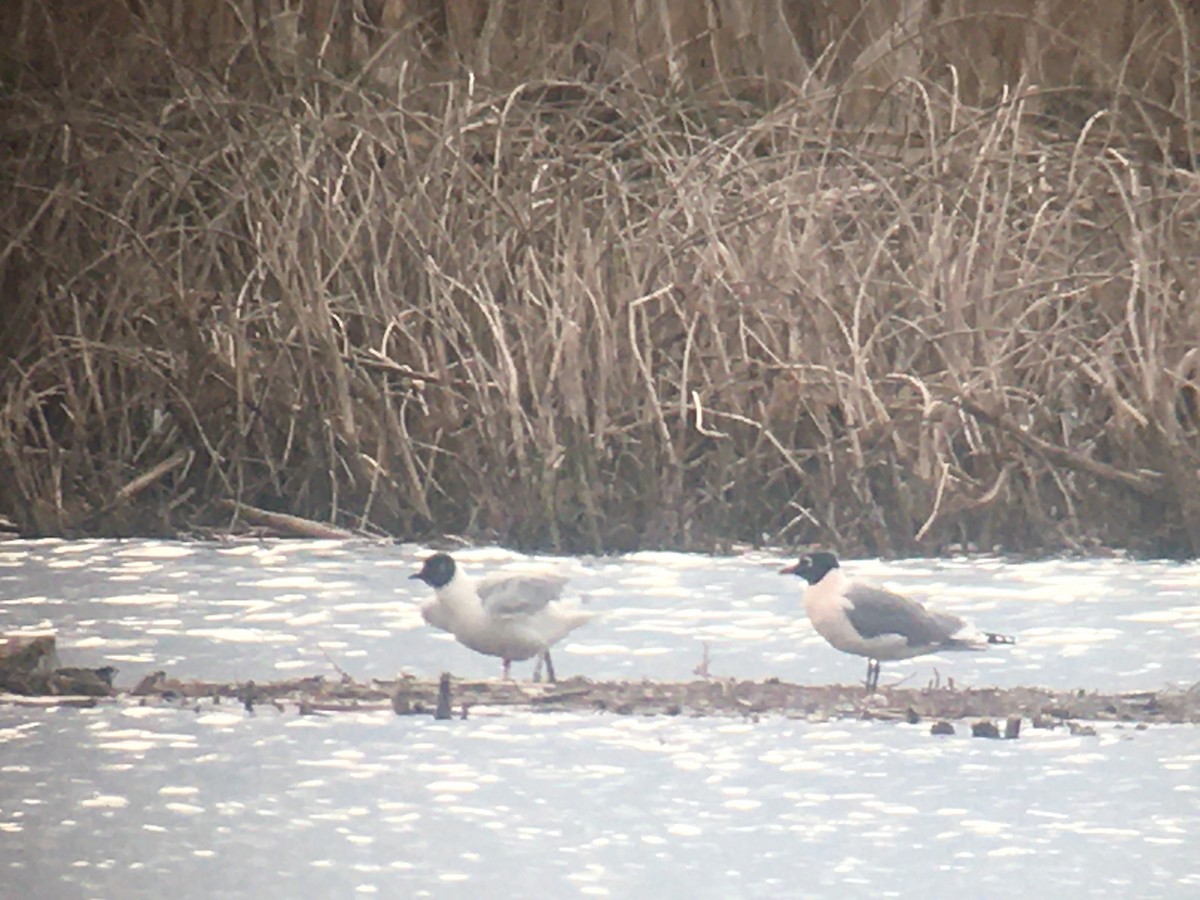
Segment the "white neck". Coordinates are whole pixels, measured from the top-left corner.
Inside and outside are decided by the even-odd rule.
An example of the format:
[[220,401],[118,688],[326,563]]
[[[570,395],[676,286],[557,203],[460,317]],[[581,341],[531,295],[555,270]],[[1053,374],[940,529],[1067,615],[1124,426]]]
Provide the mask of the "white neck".
[[457,631],[471,626],[483,619],[483,612],[471,578],[461,571],[456,573],[454,578],[444,586],[435,590],[435,598],[423,605],[422,609],[426,619],[432,624],[445,630]]
[[829,570],[818,583],[805,586],[803,597],[803,602],[806,613],[812,618],[816,615],[820,615],[821,611],[830,611],[835,607],[840,609],[844,604],[840,596],[848,585],[849,580],[840,567]]

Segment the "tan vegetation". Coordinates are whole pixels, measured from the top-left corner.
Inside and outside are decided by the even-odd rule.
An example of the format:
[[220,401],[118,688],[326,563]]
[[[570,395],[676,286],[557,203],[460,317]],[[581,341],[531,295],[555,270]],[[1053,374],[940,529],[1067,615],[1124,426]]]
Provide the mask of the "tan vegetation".
[[[489,80],[442,72],[471,55],[422,45],[424,68],[398,65],[393,42],[350,44],[337,70],[282,57],[241,19],[244,40],[220,67],[175,51],[164,23],[126,20],[135,54],[87,69],[62,44],[46,67],[15,55],[2,110],[0,281],[6,315],[0,325],[0,508],[28,534],[161,533],[240,526],[239,503],[353,529],[420,537],[446,532],[560,550],[719,546],[734,540],[830,543],[847,552],[927,553],[957,542],[1017,550],[1087,549],[1101,543],[1172,555],[1200,554],[1200,186],[1192,169],[1195,24],[1177,3],[1127,33],[1123,69],[1098,52],[1066,70],[1084,86],[1036,84],[1072,31],[1042,28],[1059,42],[1017,41],[1026,64],[1002,90],[986,65],[948,67],[965,44],[946,38],[971,17],[910,20],[893,52],[860,32],[875,18],[854,17],[825,55],[794,42],[808,70],[748,78],[749,57],[700,86],[667,65],[665,76],[641,59],[618,71],[547,48],[535,78],[529,53]],[[479,39],[515,31],[485,18],[466,30]],[[44,32],[23,3],[28,46]],[[649,54],[669,64],[679,43]]]

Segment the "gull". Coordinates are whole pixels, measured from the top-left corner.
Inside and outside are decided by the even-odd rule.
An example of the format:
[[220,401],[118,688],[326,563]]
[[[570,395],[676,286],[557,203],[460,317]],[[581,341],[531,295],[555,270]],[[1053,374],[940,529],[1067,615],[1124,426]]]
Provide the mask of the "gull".
[[948,613],[927,609],[916,601],[881,588],[853,583],[842,571],[835,554],[821,551],[801,557],[795,565],[782,569],[780,573],[797,575],[807,582],[803,598],[805,612],[816,631],[836,649],[868,658],[867,692],[877,690],[882,660],[900,660],[944,650],[958,651],[983,650],[990,644],[1014,644],[1015,638],[972,629],[963,619]]
[[423,581],[435,589],[435,598],[422,605],[422,616],[427,623],[454,635],[458,642],[479,653],[500,657],[503,661],[503,677],[508,680],[511,662],[538,657],[533,680],[538,681],[544,660],[549,682],[556,680],[549,649],[569,632],[593,618],[595,614],[560,600],[568,578],[552,574],[530,573],[496,574],[477,581],[468,576],[447,553],[436,553],[425,560],[422,569],[409,578]]

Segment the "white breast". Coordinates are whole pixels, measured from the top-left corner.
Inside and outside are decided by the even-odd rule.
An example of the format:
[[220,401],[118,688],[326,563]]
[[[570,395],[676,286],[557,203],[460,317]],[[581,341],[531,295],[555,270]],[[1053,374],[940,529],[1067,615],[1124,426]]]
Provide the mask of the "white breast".
[[874,658],[900,658],[897,654],[907,656],[904,639],[896,634],[865,640],[852,626],[846,612],[852,605],[843,593],[850,585],[850,581],[839,568],[830,571],[817,584],[806,587],[803,598],[804,609],[815,630],[833,647],[844,652]]

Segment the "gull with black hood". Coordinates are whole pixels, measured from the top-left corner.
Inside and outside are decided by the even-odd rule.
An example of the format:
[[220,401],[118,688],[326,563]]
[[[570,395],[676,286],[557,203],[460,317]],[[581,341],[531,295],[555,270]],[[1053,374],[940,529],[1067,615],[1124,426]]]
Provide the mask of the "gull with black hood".
[[952,614],[928,609],[916,601],[884,589],[855,583],[846,576],[834,554],[822,551],[803,556],[796,564],[781,570],[782,574],[794,574],[807,582],[803,598],[805,612],[816,631],[837,650],[869,658],[866,688],[871,692],[878,688],[881,661],[905,659],[941,651],[978,651],[992,644],[1014,644],[1014,638],[994,633],[977,631],[961,618]]
[[435,590],[434,599],[422,605],[422,615],[427,623],[454,635],[459,643],[482,654],[500,657],[503,662],[503,678],[509,678],[510,662],[538,658],[533,680],[538,680],[544,660],[549,681],[556,681],[549,649],[568,633],[593,618],[595,614],[560,598],[569,579],[559,575],[540,573],[499,573],[476,581],[463,571],[448,553],[436,553],[425,560],[422,569],[409,577],[426,582]]

